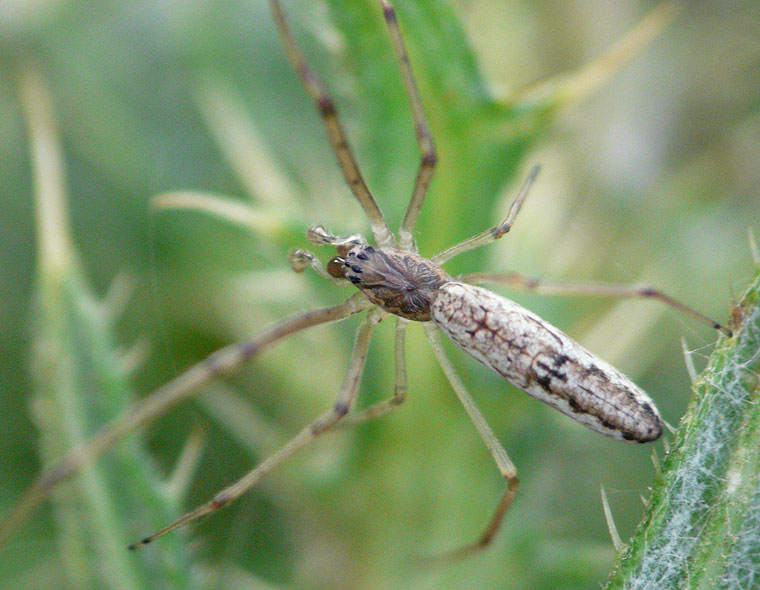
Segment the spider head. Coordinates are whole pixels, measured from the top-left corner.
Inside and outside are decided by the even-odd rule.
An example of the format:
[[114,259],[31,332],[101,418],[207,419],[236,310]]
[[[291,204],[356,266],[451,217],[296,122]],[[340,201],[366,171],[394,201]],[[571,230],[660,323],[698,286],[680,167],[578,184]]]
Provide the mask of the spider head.
[[359,244],[348,247],[338,247],[338,255],[329,261],[327,268],[328,273],[332,276],[349,280],[366,295],[368,299],[390,313],[415,321],[430,321],[430,307],[440,286],[452,278],[438,265],[414,253],[388,248],[377,248],[364,244]]

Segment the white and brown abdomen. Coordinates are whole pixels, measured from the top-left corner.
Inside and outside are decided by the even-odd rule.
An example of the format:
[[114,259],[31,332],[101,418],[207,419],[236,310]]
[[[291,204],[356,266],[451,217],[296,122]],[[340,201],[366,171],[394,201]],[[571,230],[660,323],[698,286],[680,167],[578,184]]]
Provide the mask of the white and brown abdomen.
[[452,341],[520,389],[595,430],[615,439],[640,442],[656,440],[662,433],[660,417],[651,399],[635,384],[616,369],[579,345],[562,332],[520,305],[480,287],[451,281],[440,286],[431,307],[431,319]]

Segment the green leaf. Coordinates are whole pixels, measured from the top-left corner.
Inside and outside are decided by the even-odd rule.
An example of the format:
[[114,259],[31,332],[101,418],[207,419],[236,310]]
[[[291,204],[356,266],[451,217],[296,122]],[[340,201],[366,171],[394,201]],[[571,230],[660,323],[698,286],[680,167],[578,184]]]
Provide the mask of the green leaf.
[[760,271],[733,311],[734,337],[720,340],[706,368],[695,384],[693,398],[677,432],[671,451],[662,463],[662,473],[655,484],[645,519],[638,528],[627,549],[620,556],[608,585],[608,589],[683,588],[690,590],[720,588],[754,588],[760,583],[760,528],[758,518],[760,511],[760,304]]

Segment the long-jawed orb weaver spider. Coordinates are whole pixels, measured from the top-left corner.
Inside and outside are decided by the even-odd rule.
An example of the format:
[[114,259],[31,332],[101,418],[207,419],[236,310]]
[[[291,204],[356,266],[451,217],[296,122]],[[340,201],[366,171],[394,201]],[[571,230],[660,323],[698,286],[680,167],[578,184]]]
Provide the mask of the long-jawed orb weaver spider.
[[[334,105],[319,78],[312,71],[290,31],[279,0],[269,0],[286,51],[306,89],[318,107],[344,177],[370,221],[375,248],[359,235],[334,235],[318,225],[307,233],[312,244],[334,246],[338,252],[325,269],[308,250],[295,251],[289,260],[295,270],[311,269],[340,284],[353,283],[362,290],[338,305],[297,314],[267,328],[252,339],[223,348],[163,386],[97,434],[90,442],[71,451],[36,481],[2,526],[12,529],[47,491],[83,468],[129,432],[154,420],[220,375],[226,374],[283,338],[309,327],[341,320],[367,310],[356,337],[350,364],[334,405],[267,460],[208,502],[152,535],[132,545],[138,547],[202,515],[216,510],[237,498],[288,457],[331,428],[363,422],[385,415],[403,402],[406,392],[404,337],[408,321],[426,321],[426,333],[445,372],[506,480],[506,488],[482,537],[455,553],[462,556],[490,543],[517,490],[516,469],[470,397],[445,354],[437,328],[441,328],[455,343],[520,387],[589,426],[612,437],[643,442],[658,437],[661,425],[653,404],[632,382],[534,315],[507,300],[474,286],[478,283],[498,282],[537,291],[588,293],[656,298],[727,333],[725,328],[654,289],[616,285],[586,285],[538,282],[515,274],[474,273],[454,280],[439,266],[456,255],[497,240],[509,231],[537,174],[535,167],[502,223],[427,260],[418,255],[412,234],[436,165],[436,154],[393,7],[385,0],[380,1],[411,106],[421,158],[414,189],[397,238],[393,236],[354,159]],[[373,327],[390,314],[396,315],[395,392],[391,398],[351,415]]]
[[[318,417],[270,457],[207,502],[129,547],[135,549],[234,501],[285,460],[334,426],[361,423],[387,414],[403,402],[407,391],[404,342],[408,321],[424,321],[426,334],[441,366],[505,479],[505,490],[484,532],[476,541],[449,555],[462,557],[491,543],[518,488],[516,469],[459,378],[443,349],[439,329],[460,347],[523,390],[595,430],[615,439],[639,442],[655,441],[663,430],[654,402],[627,377],[524,308],[474,284],[500,282],[527,289],[655,298],[728,334],[728,329],[657,290],[649,287],[544,283],[515,274],[476,273],[453,279],[439,266],[459,254],[493,242],[509,231],[540,168],[534,167],[503,222],[428,259],[417,254],[413,232],[438,160],[394,9],[388,0],[379,0],[410,103],[421,159],[409,204],[396,238],[392,233],[355,160],[331,96],[309,65],[291,32],[279,0],[270,0],[273,15],[288,58],[318,109],[344,177],[369,220],[376,247],[360,235],[334,235],[322,226],[311,227],[306,236],[313,245],[334,247],[337,252],[325,268],[309,250],[295,250],[290,257],[291,267],[300,272],[308,267],[338,284],[352,283],[361,290],[337,306],[300,313],[270,327],[253,340],[223,348],[155,394],[168,400],[234,369],[276,341],[298,331],[323,323],[342,320],[360,312],[368,311],[357,332],[349,366],[332,408]],[[351,415],[373,328],[388,315],[395,315],[395,394],[390,398]]]

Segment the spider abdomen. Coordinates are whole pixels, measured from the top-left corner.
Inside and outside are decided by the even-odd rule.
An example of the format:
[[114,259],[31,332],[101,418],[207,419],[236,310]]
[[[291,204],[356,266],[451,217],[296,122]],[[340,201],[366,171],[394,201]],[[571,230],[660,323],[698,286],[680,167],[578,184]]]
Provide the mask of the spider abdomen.
[[642,442],[655,441],[662,433],[660,417],[651,399],[629,379],[612,366],[585,349],[562,332],[520,305],[480,287],[451,281],[440,286],[431,307],[431,319],[450,339],[469,354],[500,374],[510,383],[592,429],[615,439]]

